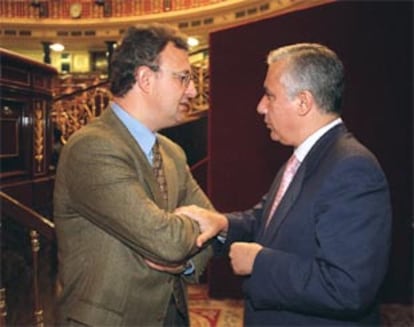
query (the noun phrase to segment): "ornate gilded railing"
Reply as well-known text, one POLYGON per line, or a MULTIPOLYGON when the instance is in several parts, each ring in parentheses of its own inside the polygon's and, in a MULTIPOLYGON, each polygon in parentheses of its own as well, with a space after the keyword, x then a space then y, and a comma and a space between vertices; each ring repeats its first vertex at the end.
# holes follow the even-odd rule
POLYGON ((210 99, 209 86, 210 78, 209 73, 208 60, 204 59, 192 65, 192 69, 195 87, 197 91, 197 95, 192 101, 192 113, 197 112, 203 111, 209 109, 209 97, 210 99))
MULTIPOLYGON (((51 118, 60 134, 60 141, 64 144, 69 137, 77 130, 88 123, 104 111, 112 97, 111 92, 109 91, 107 82, 103 82, 98 84, 90 86, 82 90, 78 90, 69 94, 65 94, 55 98, 52 108, 51 118)), ((209 108, 209 72, 207 59, 203 59, 192 64, 192 68, 195 87, 197 91, 197 95, 192 101, 190 110, 187 118, 192 119, 209 108)))
POLYGON ((79 90, 67 95, 56 98, 52 106, 51 119, 60 133, 60 141, 64 144, 66 141, 74 132, 90 122, 91 120, 100 115, 107 106, 112 96, 107 87, 107 83, 106 82, 91 86, 83 90, 79 90))
MULTIPOLYGON (((0 191, 1 209, 2 216, 5 216, 11 218, 25 228, 29 228, 29 234, 31 247, 32 277, 33 311, 32 318, 34 322, 32 325, 39 327, 43 327, 45 323, 44 318, 43 306, 40 295, 39 268, 40 235, 49 241, 54 242, 55 240, 55 228, 53 223, 47 219, 2 191, 0 191)), ((2 284, 0 290, 0 326, 6 326, 7 310, 7 291, 2 284)))

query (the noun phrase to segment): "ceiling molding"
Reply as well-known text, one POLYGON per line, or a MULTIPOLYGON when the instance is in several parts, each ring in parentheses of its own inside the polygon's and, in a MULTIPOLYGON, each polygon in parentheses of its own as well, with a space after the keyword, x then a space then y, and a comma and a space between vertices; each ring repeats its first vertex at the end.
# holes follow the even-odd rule
POLYGON ((332 0, 230 0, 206 6, 182 10, 171 11, 143 16, 117 17, 86 19, 61 19, 41 18, 29 19, 7 18, 1 17, 0 28, 0 45, 5 48, 16 51, 22 46, 26 50, 42 50, 42 41, 64 43, 67 51, 74 50, 105 50, 106 46, 105 41, 117 41, 121 38, 122 34, 129 26, 142 23, 159 22, 168 23, 179 27, 181 31, 189 35, 199 37, 201 42, 201 46, 206 46, 208 41, 208 34, 213 31, 244 24, 293 11, 300 10, 332 2, 332 0))

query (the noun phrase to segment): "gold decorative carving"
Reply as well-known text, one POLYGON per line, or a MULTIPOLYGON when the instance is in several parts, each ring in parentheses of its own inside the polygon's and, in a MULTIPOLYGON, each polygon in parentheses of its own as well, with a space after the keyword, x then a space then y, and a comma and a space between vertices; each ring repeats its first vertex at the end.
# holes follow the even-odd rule
POLYGON ((209 109, 209 77, 208 60, 200 60, 202 61, 192 64, 192 69, 194 81, 195 86, 197 91, 197 95, 192 101, 192 111, 201 111, 209 109))
POLYGON ((1 288, 0 291, 0 326, 6 326, 6 324, 5 320, 7 315, 6 296, 6 292, 5 288, 1 288))
MULTIPOLYGON (((110 91, 106 87, 98 86, 88 88, 82 92, 77 91, 54 102, 51 115, 53 122, 61 134, 60 139, 61 143, 65 144, 69 137, 76 131, 88 123, 103 112, 112 98, 110 91)), ((208 59, 205 58, 192 64, 193 80, 197 91, 197 95, 191 102, 191 108, 189 112, 189 118, 193 117, 209 108, 209 80, 208 59)))
POLYGON ((39 265, 38 254, 40 249, 39 234, 36 230, 31 230, 30 235, 32 251, 33 269, 33 281, 34 303, 34 309, 35 327, 44 327, 43 311, 41 305, 39 289, 39 265))
POLYGON ((38 237, 39 235, 37 231, 33 230, 31 230, 30 233, 31 242, 32 248, 32 252, 39 252, 40 248, 39 237, 38 237))
POLYGON ((71 18, 79 18, 81 16, 82 12, 82 4, 80 3, 72 3, 70 7, 70 14, 71 18))
POLYGON ((89 89, 81 93, 76 92, 75 94, 54 102, 52 110, 52 120, 61 134, 61 142, 65 144, 70 135, 88 123, 103 112, 107 106, 112 96, 109 90, 103 87, 98 87, 89 89))
POLYGON ((35 103, 34 118, 34 157, 36 169, 36 172, 42 172, 42 166, 44 158, 44 154, 45 132, 45 123, 46 101, 38 101, 35 103))

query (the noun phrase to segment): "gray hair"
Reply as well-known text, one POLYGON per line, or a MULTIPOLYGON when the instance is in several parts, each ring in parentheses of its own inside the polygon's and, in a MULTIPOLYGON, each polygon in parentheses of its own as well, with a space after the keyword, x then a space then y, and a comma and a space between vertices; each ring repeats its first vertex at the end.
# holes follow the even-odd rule
POLYGON ((325 112, 341 113, 342 101, 345 81, 343 64, 336 54, 330 49, 320 44, 314 43, 300 43, 279 48, 270 52, 267 58, 268 65, 282 60, 286 60, 287 66, 286 70, 282 73, 281 81, 287 91, 289 98, 292 99, 302 91, 306 90, 312 93, 319 108, 325 112))

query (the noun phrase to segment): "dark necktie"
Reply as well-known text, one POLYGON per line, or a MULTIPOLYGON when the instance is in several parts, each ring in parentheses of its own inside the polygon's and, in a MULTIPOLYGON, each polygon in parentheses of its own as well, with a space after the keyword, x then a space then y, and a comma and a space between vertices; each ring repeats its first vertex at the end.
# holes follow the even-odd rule
POLYGON ((152 149, 153 155, 153 172, 161 191, 163 198, 166 202, 168 202, 168 198, 167 183, 163 167, 163 162, 162 157, 160 151, 158 140, 156 140, 154 145, 152 149))
MULTIPOLYGON (((162 157, 160 151, 158 140, 157 139, 152 149, 153 159, 153 172, 156 179, 160 188, 163 198, 167 202, 168 200, 167 184, 166 180, 163 167, 163 162, 162 157)), ((187 319, 187 309, 183 287, 180 282, 180 278, 174 278, 173 287, 174 303, 178 311, 187 319)))

